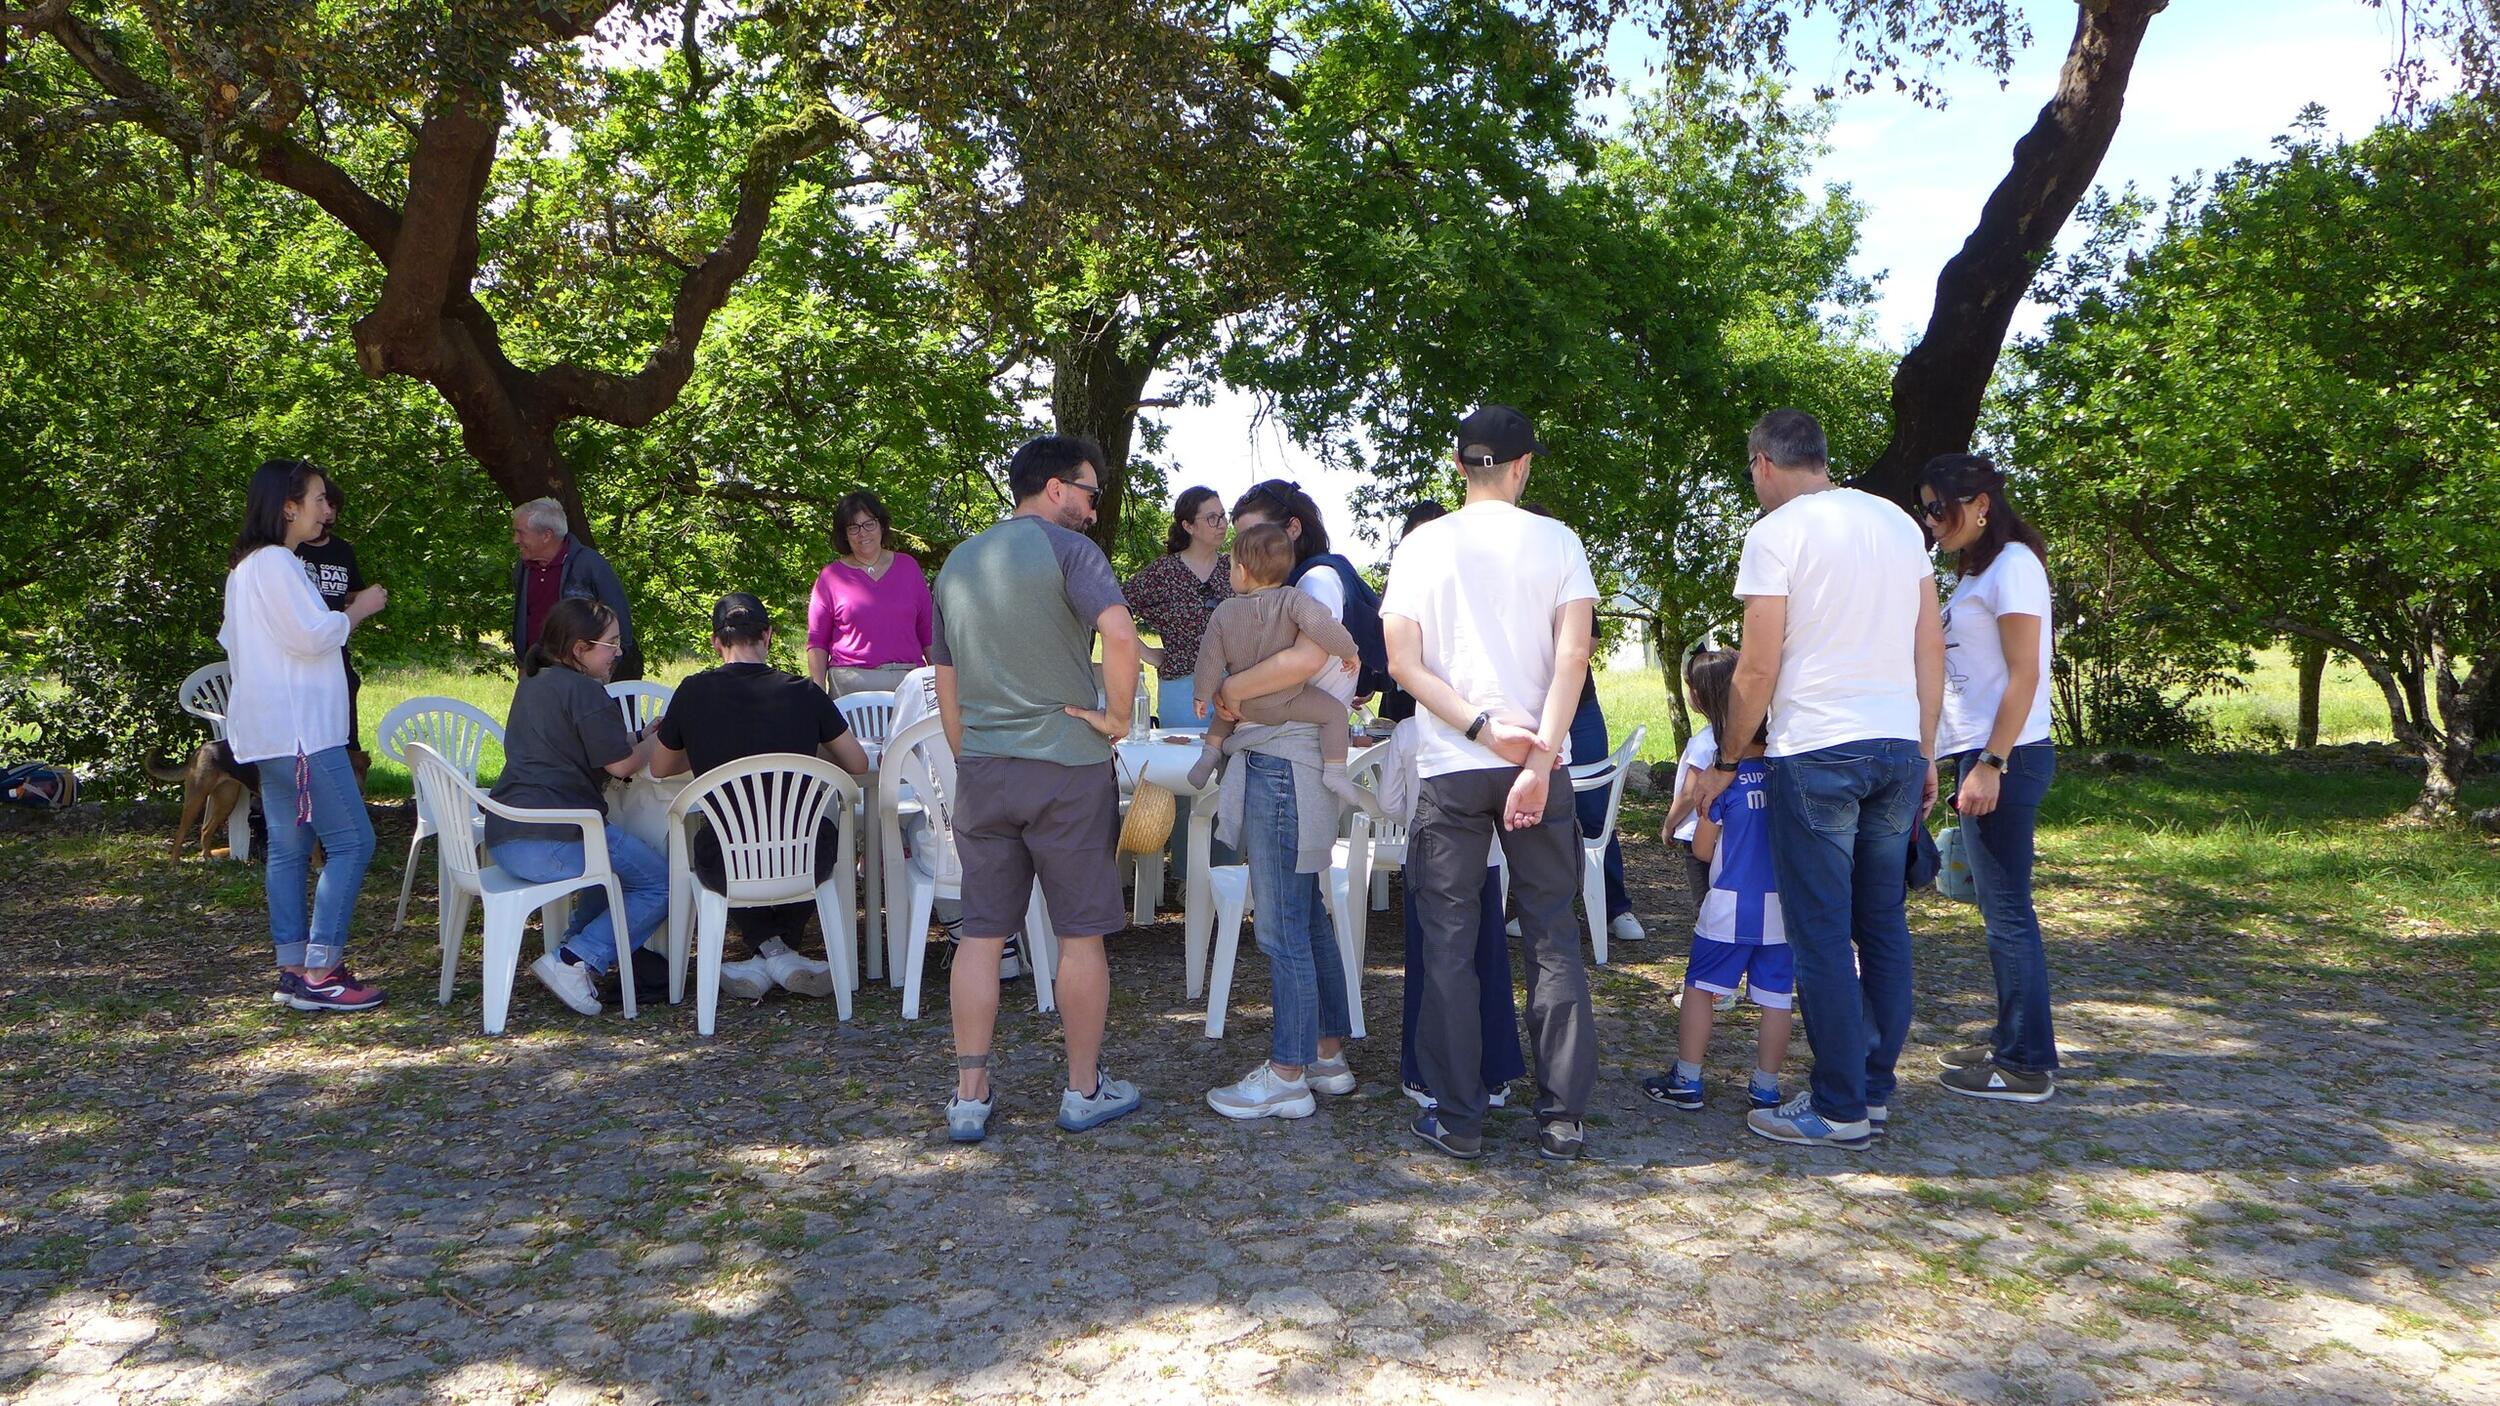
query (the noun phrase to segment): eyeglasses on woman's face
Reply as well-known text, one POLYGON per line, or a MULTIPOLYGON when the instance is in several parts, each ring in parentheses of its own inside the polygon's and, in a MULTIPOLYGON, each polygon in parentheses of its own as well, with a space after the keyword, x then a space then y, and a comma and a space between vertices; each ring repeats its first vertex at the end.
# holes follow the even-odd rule
POLYGON ((847 525, 845 531, 847 535, 855 537, 863 534, 876 535, 882 532, 882 526, 875 518, 862 518, 847 525))
POLYGON ((589 647, 604 648, 613 652, 621 653, 621 643, 619 639, 611 637, 593 641, 589 647))
POLYGON ((1222 529, 1229 521, 1229 515, 1220 507, 1212 507, 1199 513, 1192 521, 1195 525, 1222 529))

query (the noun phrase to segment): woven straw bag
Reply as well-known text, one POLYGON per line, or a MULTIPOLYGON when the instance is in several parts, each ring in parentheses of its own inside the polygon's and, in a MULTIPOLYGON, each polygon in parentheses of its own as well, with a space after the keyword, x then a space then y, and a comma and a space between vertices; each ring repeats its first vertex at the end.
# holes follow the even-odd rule
POLYGON ((1117 846, 1121 854, 1136 856, 1160 852, 1168 844, 1176 818, 1176 799, 1169 789, 1140 775, 1134 785, 1129 806, 1123 820, 1117 846))

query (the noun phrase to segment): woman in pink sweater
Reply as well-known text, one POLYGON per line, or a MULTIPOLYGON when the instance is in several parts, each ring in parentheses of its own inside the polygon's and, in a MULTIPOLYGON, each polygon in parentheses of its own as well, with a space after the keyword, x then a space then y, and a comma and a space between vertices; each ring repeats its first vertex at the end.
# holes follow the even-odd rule
POLYGON ((865 490, 849 493, 836 504, 836 517, 842 528, 845 551, 820 572, 809 601, 806 657, 809 677, 836 697, 852 692, 894 690, 907 672, 924 664, 934 628, 933 600, 925 575, 914 557, 887 549, 891 519, 880 499, 865 490))

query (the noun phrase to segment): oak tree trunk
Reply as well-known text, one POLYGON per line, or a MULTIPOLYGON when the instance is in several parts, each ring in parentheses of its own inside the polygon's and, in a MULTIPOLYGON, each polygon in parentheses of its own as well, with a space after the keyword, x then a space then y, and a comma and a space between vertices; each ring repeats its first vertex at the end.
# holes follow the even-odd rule
POLYGON ((1940 271, 1930 322, 1922 339, 1901 361, 1892 384, 1893 437, 1882 455, 1856 482, 1861 489, 1910 505, 1919 468, 1938 454, 1967 451, 2008 327, 2059 233, 2090 186, 2119 124, 2127 84, 2146 29, 2168 0, 2078 0, 2078 23, 2054 95, 2014 149, 2010 169, 1990 197, 1965 245, 1940 271))
POLYGON ((1089 535, 1109 554, 1117 541, 1125 508, 1127 472, 1144 390, 1157 368, 1168 335, 1140 333, 1114 309, 1081 319, 1052 341, 1048 351, 1052 366, 1051 410, 1057 433, 1087 437, 1101 446, 1106 462, 1096 465, 1103 491, 1096 504, 1097 520, 1089 535))

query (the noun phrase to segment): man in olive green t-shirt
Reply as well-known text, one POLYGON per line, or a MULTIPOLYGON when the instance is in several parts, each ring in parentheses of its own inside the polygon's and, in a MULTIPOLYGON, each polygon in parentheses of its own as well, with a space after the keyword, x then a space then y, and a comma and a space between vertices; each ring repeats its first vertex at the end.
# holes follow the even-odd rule
POLYGON ((1125 707, 1116 714, 1097 692, 1092 640, 1101 633, 1106 697, 1126 703, 1135 690, 1140 652, 1134 624, 1108 560, 1082 530, 1094 522, 1102 452, 1084 439, 1045 435, 1021 446, 1008 465, 1015 512, 950 552, 935 587, 936 619, 930 654, 947 739, 958 760, 953 832, 963 869, 963 928, 949 983, 959 1079, 947 1111, 950 1136, 965 1143, 983 1138, 993 1104, 988 1069, 1005 939, 1020 928, 1032 888, 1038 881, 1060 946, 1055 985, 1070 1070, 1057 1121, 1067 1131, 1083 1131, 1136 1109, 1137 1088, 1102 1072, 1100 1052, 1110 987, 1102 936, 1125 922, 1115 852, 1120 817, 1110 741, 1124 732, 1125 707))

